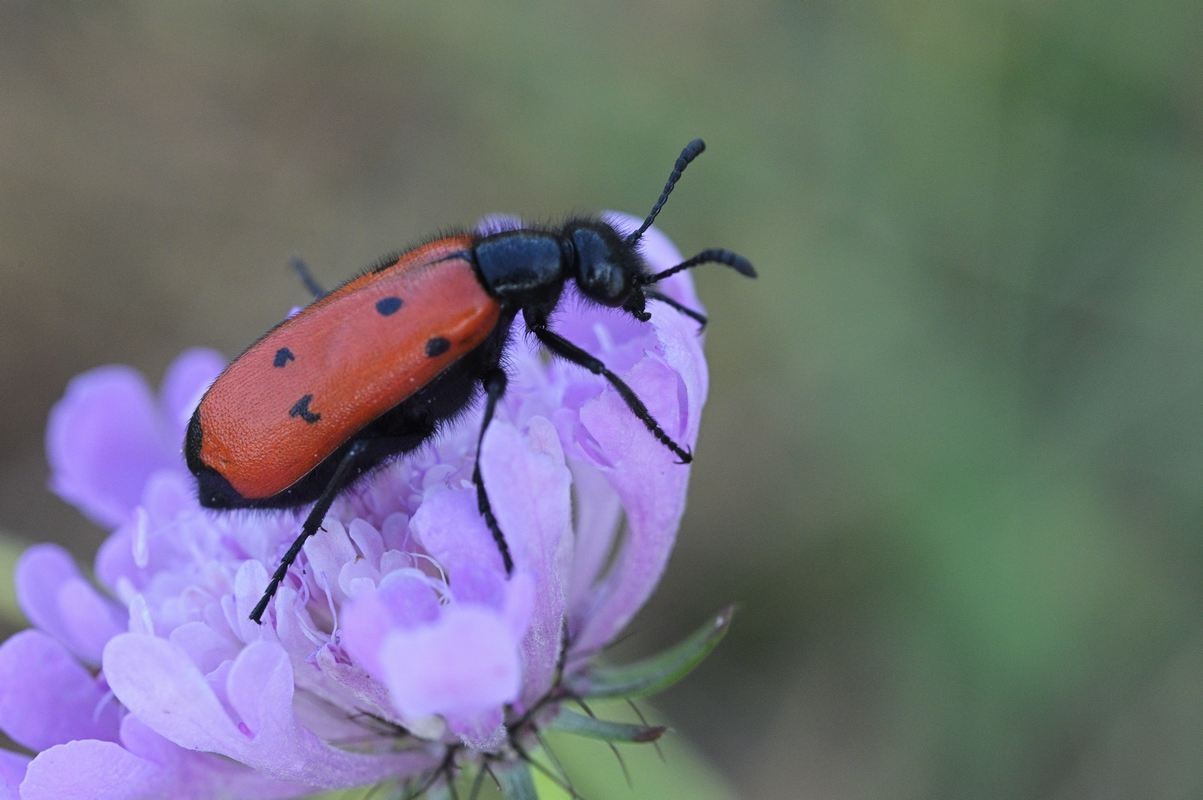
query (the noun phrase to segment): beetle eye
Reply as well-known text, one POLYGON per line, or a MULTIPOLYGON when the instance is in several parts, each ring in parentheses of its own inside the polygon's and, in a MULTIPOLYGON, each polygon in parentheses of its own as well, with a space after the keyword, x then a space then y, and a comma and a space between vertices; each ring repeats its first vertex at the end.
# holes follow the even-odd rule
POLYGON ((600 301, 607 302, 617 302, 625 298, 627 291, 623 270, 614 263, 608 260, 599 260, 590 264, 586 275, 582 277, 586 294, 600 301))

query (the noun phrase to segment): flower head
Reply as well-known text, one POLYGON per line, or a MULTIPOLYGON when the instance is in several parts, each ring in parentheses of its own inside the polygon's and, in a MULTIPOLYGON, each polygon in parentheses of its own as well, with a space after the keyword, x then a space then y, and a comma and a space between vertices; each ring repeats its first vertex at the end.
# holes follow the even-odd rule
MULTIPOLYGON (((187 351, 171 367, 157 397, 132 369, 106 366, 77 377, 52 413, 47 438, 55 491, 112 531, 95 558, 96 588, 58 546, 40 545, 25 553, 16 571, 20 603, 34 626, 0 645, 0 729, 35 756, 0 752, 0 798, 280 798, 389 781, 422 785, 470 764, 504 765, 522 756, 541 726, 553 723, 568 697, 616 692, 632 675, 607 674, 595 661, 647 600, 666 566, 683 509, 689 470, 652 436, 605 381, 571 364, 545 359, 528 339, 515 334, 509 348, 510 387, 481 446, 481 472, 516 566, 508 578, 491 534, 478 513, 472 475, 480 411, 464 416, 424 448, 391 463, 341 495, 271 603, 262 626, 247 619, 278 559, 298 530, 302 512, 213 512, 200 508, 179 450, 188 416, 224 361, 210 350, 187 351)), ((669 434, 688 447, 695 443, 708 381, 696 322, 654 301, 650 323, 569 299, 553 323, 556 330, 601 359, 630 384, 669 434)), ((672 243, 652 229, 642 240, 648 263, 659 270, 681 261, 672 243)), ((661 283, 661 291, 686 306, 698 307, 687 274, 661 283)), ((513 224, 495 217, 486 226, 513 224)))

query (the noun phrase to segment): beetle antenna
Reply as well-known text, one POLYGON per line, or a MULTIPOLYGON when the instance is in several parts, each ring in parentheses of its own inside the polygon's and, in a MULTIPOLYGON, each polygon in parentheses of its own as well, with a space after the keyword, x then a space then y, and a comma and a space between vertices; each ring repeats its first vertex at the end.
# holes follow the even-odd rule
POLYGON ((676 273, 707 263, 717 263, 729 266, 744 276, 755 278, 757 274, 750 262, 741 255, 724 249, 706 249, 689 259, 666 270, 638 278, 640 285, 646 285, 656 283, 676 273))
POLYGON ((642 224, 638 229, 627 237, 626 244, 634 245, 652 224, 655 219, 666 203, 677 182, 688 165, 706 149, 703 139, 697 138, 688 143, 684 148, 675 163, 672 171, 659 198, 642 224))

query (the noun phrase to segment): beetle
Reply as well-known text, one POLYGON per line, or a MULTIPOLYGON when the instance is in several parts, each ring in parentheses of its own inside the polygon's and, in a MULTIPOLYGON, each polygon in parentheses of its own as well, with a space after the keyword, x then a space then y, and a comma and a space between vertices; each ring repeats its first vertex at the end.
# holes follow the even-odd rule
POLYGON ((549 352, 605 378, 654 437, 686 464, 693 457, 664 431, 631 388, 599 360, 550 329, 548 322, 570 280, 585 301, 617 309, 647 322, 647 300, 657 300, 705 325, 706 317, 650 287, 669 276, 704 263, 724 264, 751 278, 756 273, 747 259, 726 249, 708 249, 668 269, 652 273, 639 253, 638 242, 663 208, 684 170, 706 147, 697 138, 683 148, 655 205, 637 230, 624 235, 600 218, 574 218, 558 229, 532 227, 489 233, 445 235, 391 258, 326 293, 299 262, 294 264, 316 300, 270 330, 230 363, 203 395, 188 425, 184 445, 186 463, 196 479, 200 504, 212 509, 291 508, 314 504, 250 616, 257 624, 307 539, 317 532, 337 494, 373 469, 428 442, 442 426, 464 412, 483 391, 484 405, 473 475, 479 510, 499 550, 507 575, 514 569, 509 547, 492 511, 480 470, 480 446, 508 382, 502 361, 511 326, 520 311, 526 328, 549 352))

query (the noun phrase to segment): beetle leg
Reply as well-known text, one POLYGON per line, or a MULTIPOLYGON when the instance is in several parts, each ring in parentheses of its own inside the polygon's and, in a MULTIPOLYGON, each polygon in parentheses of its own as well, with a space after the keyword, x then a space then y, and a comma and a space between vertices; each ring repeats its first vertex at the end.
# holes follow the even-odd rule
POLYGON ((269 603, 308 539, 318 531, 335 497, 346 484, 359 457, 365 451, 365 441, 356 441, 345 452, 329 482, 315 503, 304 522, 300 533, 283 556, 264 593, 250 614, 250 619, 260 625, 269 603))
POLYGON ((290 262, 290 265, 297 274, 304 286, 308 290, 313 294, 315 299, 319 299, 324 296, 327 292, 316 279, 306 263, 298 257, 293 257, 290 262))
POLYGON ((492 510, 481 473, 480 462, 480 455, 486 431, 493 418, 497 402, 504 394, 507 384, 507 375, 500 366, 495 365, 486 372, 482 379, 486 399, 484 412, 475 459, 473 478, 476 489, 479 510, 489 529, 501 554, 507 575, 513 572, 513 561, 508 545, 492 510))
POLYGON ((628 385, 605 366, 603 362, 547 328, 546 322, 528 316, 526 320, 529 328, 539 341, 553 353, 592 372, 605 378, 618 392, 626 404, 656 438, 678 457, 679 463, 686 464, 692 461, 692 453, 677 444, 661 427, 652 416, 645 405, 628 385))
POLYGON ((704 329, 708 321, 706 316, 699 312, 684 306, 674 299, 655 290, 645 289, 644 293, 648 299, 652 299, 660 301, 668 305, 683 314, 693 319, 699 323, 699 333, 704 329))

